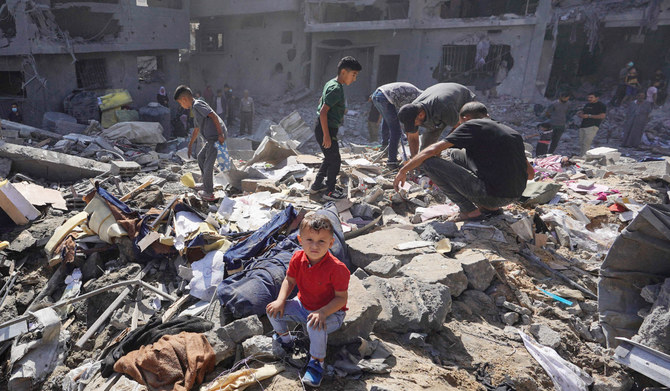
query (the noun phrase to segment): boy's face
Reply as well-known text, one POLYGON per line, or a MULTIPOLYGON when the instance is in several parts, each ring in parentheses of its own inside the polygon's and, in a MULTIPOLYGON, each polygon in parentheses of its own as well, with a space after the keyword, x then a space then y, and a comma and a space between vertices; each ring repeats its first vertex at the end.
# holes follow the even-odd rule
POLYGON ((587 96, 587 99, 589 103, 596 103, 598 101, 598 97, 595 97, 597 96, 591 94, 587 96))
POLYGON ((305 253, 310 261, 319 261, 325 256, 329 249, 334 243, 334 238, 332 233, 325 229, 322 229, 317 231, 310 228, 306 228, 302 230, 298 236, 299 241, 305 253))
POLYGON ((343 82, 343 84, 347 85, 351 85, 352 83, 356 81, 359 71, 350 70, 346 69, 342 69, 341 74, 343 82))
POLYGON ((185 109, 191 109, 193 102, 193 98, 186 94, 182 94, 177 100, 181 107, 185 109))

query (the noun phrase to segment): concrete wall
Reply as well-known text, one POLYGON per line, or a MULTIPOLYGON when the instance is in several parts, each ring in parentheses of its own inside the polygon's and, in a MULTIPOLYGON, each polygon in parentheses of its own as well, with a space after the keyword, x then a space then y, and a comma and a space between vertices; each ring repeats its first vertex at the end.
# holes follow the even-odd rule
POLYGON ((249 14, 260 13, 269 13, 285 11, 291 11, 295 12, 299 11, 302 0, 191 0, 191 5, 190 10, 192 18, 196 18, 216 16, 225 16, 249 14))
MULTIPOLYGON (((165 51, 122 52, 112 53, 89 53, 77 55, 80 60, 105 58, 107 77, 110 88, 123 88, 128 90, 133 98, 133 108, 140 108, 155 100, 159 88, 162 84, 168 89, 168 96, 180 82, 178 54, 177 50, 165 51), (137 68, 137 56, 163 56, 163 66, 162 73, 165 77, 164 83, 158 81, 149 83, 139 82, 137 68)), ((43 114, 48 111, 63 111, 63 99, 78 87, 75 66, 70 56, 66 54, 34 56, 36 68, 40 76, 46 81, 45 85, 36 80, 26 86, 26 99, 20 100, 24 117, 24 122, 33 126, 41 126, 43 114)), ((21 59, 17 57, 0 57, 0 71, 21 69, 21 59)), ((0 111, 0 116, 5 117, 8 113, 0 111)))
POLYGON ((224 50, 213 52, 197 52, 191 53, 189 62, 191 86, 197 90, 203 90, 209 83, 215 91, 227 82, 233 89, 234 94, 241 97, 241 90, 248 89, 252 96, 269 98, 281 96, 288 91, 296 91, 306 86, 310 55, 308 43, 308 36, 304 31, 304 24, 302 15, 296 12, 276 12, 265 14, 263 25, 259 27, 242 28, 244 16, 231 16, 200 19, 200 34, 209 31, 222 31, 224 39, 224 50), (282 43, 282 34, 286 31, 292 31, 292 43, 282 43))

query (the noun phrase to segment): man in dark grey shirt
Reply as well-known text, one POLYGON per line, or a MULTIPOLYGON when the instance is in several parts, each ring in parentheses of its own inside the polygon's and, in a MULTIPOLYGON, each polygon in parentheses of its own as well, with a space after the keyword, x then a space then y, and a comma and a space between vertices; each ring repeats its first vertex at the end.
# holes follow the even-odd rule
POLYGON ((174 99, 185 109, 192 109, 194 120, 194 131, 188 146, 188 157, 190 157, 193 144, 200 132, 206 141, 205 145, 198 154, 198 163, 202 174, 203 190, 197 192, 203 200, 211 202, 216 199, 213 193, 213 172, 218 152, 216 142, 223 144, 227 136, 227 132, 226 127, 222 120, 203 99, 194 99, 192 92, 188 87, 182 85, 177 88, 174 95, 174 99))
POLYGON ((551 155, 557 147, 561 137, 565 130, 567 119, 568 111, 570 107, 569 103, 570 97, 570 92, 563 92, 559 94, 559 99, 548 106, 544 114, 546 118, 548 118, 553 130, 551 143, 548 151, 551 155))
POLYGON ((445 127, 453 128, 459 124, 459 113, 464 104, 475 100, 476 95, 465 86, 455 83, 439 83, 428 88, 411 103, 403 106, 398 113, 399 120, 403 123, 408 140, 412 156, 416 156, 419 150, 419 143, 418 126, 423 126, 426 130, 421 137, 421 149, 437 142, 445 127))
POLYGON ((396 82, 380 86, 372 95, 371 99, 373 103, 382 116, 382 148, 388 147, 388 159, 387 164, 390 166, 398 166, 398 161, 397 155, 401 134, 401 126, 398 117, 398 111, 401 107, 414 101, 422 92, 422 91, 410 83, 402 82, 396 82))

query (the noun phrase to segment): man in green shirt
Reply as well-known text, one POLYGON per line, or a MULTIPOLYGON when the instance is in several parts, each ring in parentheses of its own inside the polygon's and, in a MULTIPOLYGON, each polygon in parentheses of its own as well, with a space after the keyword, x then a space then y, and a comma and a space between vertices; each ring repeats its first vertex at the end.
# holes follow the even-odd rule
POLYGON ((355 81, 362 68, 361 64, 354 58, 346 55, 338 64, 338 73, 337 77, 327 82, 324 87, 319 103, 317 112, 320 117, 315 128, 315 137, 324 155, 324 159, 320 167, 310 191, 314 194, 324 191, 323 198, 327 200, 339 200, 346 196, 335 186, 341 163, 341 159, 337 137, 338 129, 342 123, 345 111, 345 99, 343 85, 350 85, 355 81))

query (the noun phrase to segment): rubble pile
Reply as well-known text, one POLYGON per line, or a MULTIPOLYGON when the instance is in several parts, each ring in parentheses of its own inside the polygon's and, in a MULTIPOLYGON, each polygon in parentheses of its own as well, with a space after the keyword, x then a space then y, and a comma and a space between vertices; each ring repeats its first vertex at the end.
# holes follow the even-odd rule
MULTIPOLYGON (((265 306, 276 297, 291 255, 299 246, 296 237, 298 224, 308 211, 326 215, 336 228, 332 253, 351 269, 346 316, 342 328, 330 335, 323 389, 553 390, 622 390, 658 385, 632 368, 625 352, 616 349, 618 336, 668 354, 670 346, 667 334, 670 269, 659 258, 668 247, 670 160, 663 158, 640 162, 626 151, 602 146, 590 150, 584 159, 560 155, 529 159, 537 172, 520 201, 505 208, 503 213, 477 222, 449 222, 459 211, 427 177, 414 173, 400 192, 393 190, 394 171, 385 166, 382 151, 365 141, 366 102, 352 102, 343 136, 340 184, 348 198, 328 205, 308 190, 320 162, 311 127, 316 117, 301 99, 296 103, 259 105, 258 116, 265 116, 254 135, 228 138, 228 147, 236 168, 215 175, 218 202, 205 203, 195 195, 200 180, 197 163, 187 157, 181 139, 167 141, 156 122, 121 122, 103 130, 94 121, 81 133, 63 135, 59 142, 39 144, 41 130, 17 129, 15 144, 0 140, 0 175, 10 179, 0 183, 0 356, 2 360, 0 387, 15 390, 120 390, 124 389, 229 390, 237 389, 302 390, 300 371, 308 359, 305 334, 296 324, 297 347, 286 355, 274 350, 265 306), (658 266, 653 270, 625 267, 643 238, 657 246, 645 256, 658 266), (634 273, 636 290, 613 282, 624 272, 634 273), (630 308, 615 304, 624 287, 630 308)), ((493 116, 526 133, 536 126, 533 106, 502 97, 489 102, 493 116)), ((574 145, 568 131, 558 152, 567 151, 574 145)), ((17 126, 3 122, 3 134, 17 126)))

